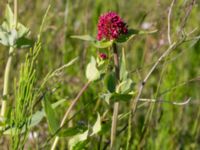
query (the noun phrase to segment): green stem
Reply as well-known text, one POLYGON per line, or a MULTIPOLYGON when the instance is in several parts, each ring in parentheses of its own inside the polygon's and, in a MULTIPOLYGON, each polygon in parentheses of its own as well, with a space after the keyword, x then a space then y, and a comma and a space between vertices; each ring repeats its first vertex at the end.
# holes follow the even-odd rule
POLYGON ((119 106, 119 102, 115 102, 114 105, 114 109, 112 119, 111 135, 111 137, 110 150, 115 150, 115 142, 116 136, 117 124, 118 114, 119 106))
MULTIPOLYGON (((110 150, 114 150, 115 148, 116 131, 117 129, 117 122, 119 107, 119 102, 115 102, 114 105, 114 109, 112 119, 111 133, 110 142, 111 140, 110 145, 110 150)), ((118 49, 117 51, 117 46, 114 42, 113 47, 113 55, 114 59, 115 73, 117 80, 118 83, 120 79, 120 73, 119 58, 118 49)))
POLYGON ((128 131, 126 145, 126 150, 129 150, 131 137, 131 128, 132 126, 131 125, 132 115, 130 111, 128 122, 128 131))
MULTIPOLYGON (((9 91, 10 75, 11 66, 13 57, 13 53, 14 49, 11 45, 9 51, 9 57, 6 65, 4 77, 4 81, 3 94, 2 103, 1 114, 1 118, 2 116, 4 120, 6 117, 7 106, 7 102, 9 91)), ((14 0, 14 23, 12 28, 17 29, 17 22, 18 6, 18 0, 14 0)))
POLYGON ((2 105, 1 112, 1 117, 3 117, 3 120, 6 116, 7 104, 7 100, 9 92, 9 88, 10 74, 11 67, 13 55, 12 52, 13 54, 14 48, 12 47, 10 47, 9 53, 9 57, 6 65, 4 77, 4 80, 3 93, 2 105))

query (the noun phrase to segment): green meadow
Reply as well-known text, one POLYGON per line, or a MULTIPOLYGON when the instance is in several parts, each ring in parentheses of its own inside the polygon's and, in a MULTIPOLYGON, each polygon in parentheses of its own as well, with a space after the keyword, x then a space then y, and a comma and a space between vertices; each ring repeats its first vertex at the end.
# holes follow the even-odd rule
POLYGON ((200 0, 194 0, 81 0, 0 0, 0 108, 1 112, 0 119, 0 150, 79 150, 185 150, 200 150, 200 0), (101 15, 111 11, 117 13, 127 25, 128 31, 122 38, 123 42, 117 39, 100 41, 96 39, 98 31, 98 20, 101 15), (119 61, 117 65, 115 59, 115 47, 119 61), (101 53, 106 55, 105 59, 100 58, 101 53), (115 104, 119 105, 117 110, 115 104))

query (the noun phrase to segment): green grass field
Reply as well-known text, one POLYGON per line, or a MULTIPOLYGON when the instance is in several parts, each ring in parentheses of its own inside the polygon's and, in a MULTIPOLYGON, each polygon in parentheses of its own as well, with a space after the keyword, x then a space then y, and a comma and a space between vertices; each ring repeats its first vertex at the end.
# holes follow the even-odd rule
MULTIPOLYGON (((0 44, 0 79, 1 111, 3 107, 2 101, 7 101, 6 112, 3 116, 1 112, 0 134, 0 150, 9 149, 18 150, 22 149, 29 150, 65 150, 69 149, 82 150, 133 150, 137 149, 152 150, 200 150, 200 21, 200 0, 194 0, 111 0, 51 0, 18 0, 17 12, 14 11, 14 2, 9 0, 10 7, 14 13, 13 19, 21 23, 31 31, 27 36, 32 42, 31 48, 18 48, 10 45, 0 44), (142 31, 156 31, 152 33, 137 35, 122 44, 117 44, 120 57, 120 63, 125 60, 129 79, 133 81, 128 93, 119 93, 113 98, 107 99, 109 86, 113 87, 112 79, 107 79, 108 73, 115 72, 113 61, 112 47, 97 48, 89 42, 70 37, 74 35, 90 35, 96 38, 97 34, 97 25, 100 14, 114 10, 127 24, 129 29, 136 29, 142 31), (85 72, 92 55, 96 59, 101 51, 110 57, 104 63, 102 68, 98 66, 98 70, 102 73, 98 80, 88 82, 85 72), (12 57, 8 87, 8 91, 5 94, 5 78, 6 66, 10 57, 12 57), (114 105, 119 100, 119 109, 116 128, 112 128, 114 105), (63 117, 75 98, 77 98, 77 102, 70 112, 64 123, 60 126, 63 117), (13 48, 14 52, 9 54, 9 49, 13 48), (111 133, 111 129, 116 130, 116 134, 111 133), (80 90, 86 85, 83 92, 80 90), (155 68, 150 72, 155 63, 155 68), (121 59, 124 53, 125 59, 121 59), (134 112, 133 106, 137 106, 134 112), (106 70, 102 69, 105 64, 106 70), (125 97, 132 95, 129 99, 125 97), (165 56, 161 57, 168 50, 165 56), (115 140, 111 139, 113 135, 115 140), (80 96, 76 97, 79 92, 80 96)), ((7 0, 0 0, 0 25, 5 19, 5 10, 7 6, 7 0)), ((0 41, 2 32, 0 27, 0 41)), ((115 91, 118 85, 114 84, 115 91)), ((95 74, 94 70, 89 74, 95 74)), ((10 21, 17 26, 16 22, 10 21)), ((125 86, 129 86, 125 81, 125 86)))

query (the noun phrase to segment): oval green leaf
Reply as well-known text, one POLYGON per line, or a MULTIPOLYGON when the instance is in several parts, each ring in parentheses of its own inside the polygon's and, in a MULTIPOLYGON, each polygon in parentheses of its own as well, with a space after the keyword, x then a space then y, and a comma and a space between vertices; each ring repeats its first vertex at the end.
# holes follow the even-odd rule
POLYGON ((90 62, 87 66, 86 71, 86 76, 89 81, 94 81, 100 78, 100 73, 96 67, 96 61, 94 57, 91 57, 91 61, 90 62))

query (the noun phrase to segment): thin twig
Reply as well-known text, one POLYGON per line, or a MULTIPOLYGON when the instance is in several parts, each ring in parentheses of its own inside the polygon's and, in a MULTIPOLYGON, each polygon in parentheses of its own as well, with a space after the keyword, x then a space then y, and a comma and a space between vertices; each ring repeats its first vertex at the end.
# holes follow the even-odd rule
POLYGON ((132 101, 131 108, 133 115, 135 112, 137 107, 137 103, 139 100, 142 93, 144 87, 147 81, 156 68, 163 59, 167 57, 169 53, 180 45, 185 42, 188 42, 187 39, 183 38, 180 41, 176 42, 175 42, 169 46, 167 50, 163 53, 152 67, 144 79, 141 83, 140 85, 137 93, 138 93, 134 101, 132 101))
POLYGON ((176 86, 174 86, 159 93, 161 94, 157 95, 160 96, 169 92, 176 89, 177 88, 181 86, 183 86, 190 83, 198 81, 200 81, 200 76, 197 76, 197 77, 190 79, 186 81, 180 82, 182 83, 177 83, 176 86))
POLYGON ((172 42, 171 41, 170 30, 171 32, 171 15, 173 6, 176 0, 172 0, 171 4, 169 8, 168 17, 168 41, 170 46, 172 42))
POLYGON ((191 100, 191 98, 189 98, 185 101, 181 102, 172 101, 162 100, 150 99, 140 98, 139 101, 143 102, 147 102, 160 103, 169 103, 175 105, 179 105, 180 106, 188 104, 191 100))
POLYGON ((41 23, 38 35, 38 41, 40 41, 40 40, 44 26, 45 22, 47 18, 47 16, 51 7, 51 5, 48 5, 48 6, 45 13, 43 18, 42 19, 42 23, 41 23))
POLYGON ((63 70, 68 67, 72 65, 78 58, 77 57, 71 60, 66 64, 65 64, 62 66, 58 68, 52 72, 49 72, 44 79, 44 80, 40 88, 41 90, 47 82, 47 81, 56 76, 63 70))
POLYGON ((160 57, 150 70, 140 85, 137 96, 136 97, 131 106, 133 108, 131 108, 133 113, 135 113, 137 107, 137 103, 142 93, 144 87, 146 83, 150 76, 161 61, 167 56, 168 56, 168 55, 171 51, 172 50, 176 47, 177 47, 177 43, 173 43, 173 44, 169 46, 169 47, 160 57))
MULTIPOLYGON (((61 128, 64 126, 65 122, 69 115, 72 110, 76 104, 83 93, 88 87, 91 82, 92 81, 88 81, 83 87, 78 94, 75 99, 74 99, 69 107, 65 113, 65 114, 61 122, 60 127, 61 128)), ((51 150, 55 150, 56 146, 58 142, 59 138, 57 135, 56 137, 51 148, 51 150)))
POLYGON ((18 14, 18 1, 16 0, 14 0, 14 26, 15 30, 17 28, 18 16, 17 18, 18 14))
POLYGON ((60 126, 62 127, 63 126, 65 121, 68 117, 70 113, 76 104, 83 93, 88 87, 91 82, 92 81, 88 81, 83 87, 80 91, 76 97, 72 102, 65 114, 61 122, 60 126))
POLYGON ((196 2, 196 0, 192 0, 190 3, 185 15, 182 21, 179 32, 180 34, 182 32, 187 22, 187 20, 192 10, 192 9, 196 2))

